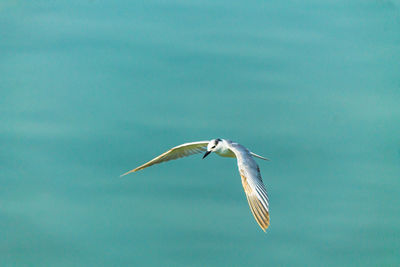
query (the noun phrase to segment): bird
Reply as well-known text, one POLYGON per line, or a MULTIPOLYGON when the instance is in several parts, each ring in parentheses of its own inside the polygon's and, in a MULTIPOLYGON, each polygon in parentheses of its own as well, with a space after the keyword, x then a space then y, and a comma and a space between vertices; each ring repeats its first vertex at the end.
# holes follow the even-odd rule
POLYGON ((185 143, 174 147, 146 163, 121 175, 121 177, 126 175, 146 168, 156 164, 204 152, 203 159, 213 152, 220 156, 225 157, 236 158, 239 172, 246 197, 251 211, 256 221, 263 231, 265 232, 270 224, 269 207, 269 201, 266 189, 261 176, 260 169, 253 157, 265 160, 269 160, 269 159, 256 154, 248 150, 247 148, 240 144, 226 139, 217 138, 209 141, 201 141, 185 143))

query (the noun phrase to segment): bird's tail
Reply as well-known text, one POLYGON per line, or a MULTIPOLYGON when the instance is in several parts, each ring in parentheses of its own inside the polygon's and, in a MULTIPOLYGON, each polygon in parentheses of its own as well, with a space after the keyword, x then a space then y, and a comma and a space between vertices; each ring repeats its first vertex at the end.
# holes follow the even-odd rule
POLYGON ((254 157, 255 157, 265 160, 269 161, 269 159, 256 154, 252 152, 249 153, 254 157))

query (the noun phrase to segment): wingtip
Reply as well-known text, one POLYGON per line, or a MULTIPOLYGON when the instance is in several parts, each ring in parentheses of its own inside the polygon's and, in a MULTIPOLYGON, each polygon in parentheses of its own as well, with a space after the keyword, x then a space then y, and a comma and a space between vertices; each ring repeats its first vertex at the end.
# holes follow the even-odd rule
POLYGON ((269 219, 265 228, 263 228, 263 230, 266 234, 266 230, 269 228, 270 224, 269 219))
POLYGON ((129 174, 136 171, 136 169, 132 169, 134 170, 131 170, 119 176, 120 178, 129 174))
POLYGON ((269 228, 270 224, 269 221, 269 217, 268 216, 268 220, 262 227, 259 223, 261 229, 262 229, 265 234, 267 232, 265 231, 269 228))

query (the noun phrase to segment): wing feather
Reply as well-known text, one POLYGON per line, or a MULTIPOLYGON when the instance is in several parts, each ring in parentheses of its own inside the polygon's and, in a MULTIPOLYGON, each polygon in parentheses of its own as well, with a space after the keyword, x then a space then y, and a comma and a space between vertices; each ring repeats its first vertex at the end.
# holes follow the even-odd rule
POLYGON ((264 232, 268 228, 269 224, 268 198, 266 194, 265 188, 260 188, 259 184, 253 185, 252 176, 246 176, 245 172, 244 170, 240 170, 242 180, 242 184, 251 210, 254 217, 264 232))
POLYGON ((264 232, 268 228, 270 223, 269 210, 269 202, 267 192, 263 183, 259 167, 252 156, 253 154, 244 147, 239 144, 235 143, 229 143, 231 150, 235 153, 237 160, 239 171, 241 177, 242 183, 250 209, 255 219, 264 232))
POLYGON ((198 141, 200 142, 196 142, 186 143, 172 148, 160 155, 148 162, 140 166, 121 175, 122 176, 124 176, 130 173, 138 171, 156 164, 188 156, 206 151, 206 148, 209 142, 210 141, 198 141))

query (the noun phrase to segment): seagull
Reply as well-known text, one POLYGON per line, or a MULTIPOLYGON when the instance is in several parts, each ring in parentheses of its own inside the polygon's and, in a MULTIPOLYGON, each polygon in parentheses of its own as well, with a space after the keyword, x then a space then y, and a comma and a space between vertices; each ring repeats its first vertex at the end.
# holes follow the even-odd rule
POLYGON ((200 153, 205 152, 203 159, 213 152, 220 156, 224 157, 237 158, 237 162, 240 176, 250 209, 256 221, 264 232, 268 227, 270 223, 269 212, 269 202, 267 193, 263 183, 259 167, 253 157, 259 158, 265 160, 269 160, 250 151, 242 145, 232 141, 218 138, 207 141, 202 141, 186 143, 177 146, 170 149, 164 153, 144 164, 121 175, 121 177, 133 172, 138 171, 156 164, 200 153))

